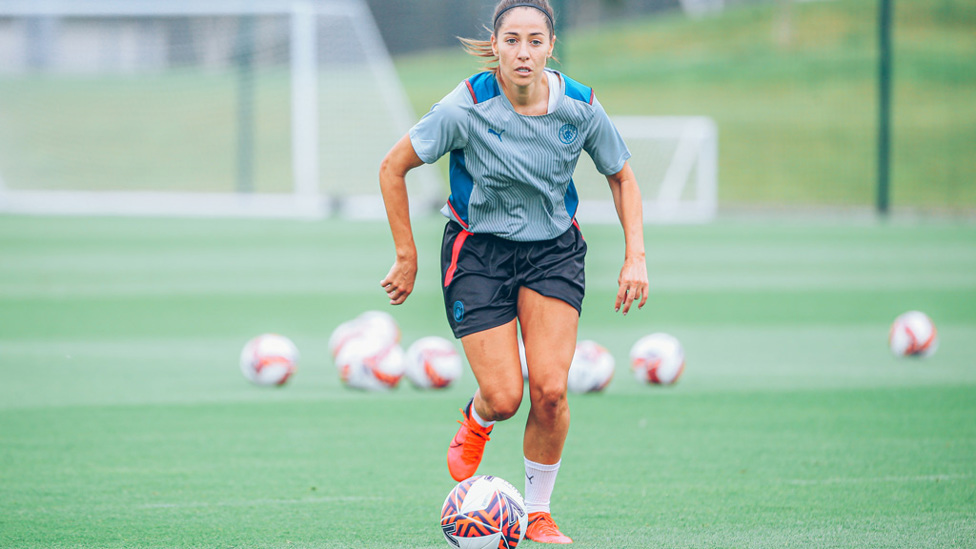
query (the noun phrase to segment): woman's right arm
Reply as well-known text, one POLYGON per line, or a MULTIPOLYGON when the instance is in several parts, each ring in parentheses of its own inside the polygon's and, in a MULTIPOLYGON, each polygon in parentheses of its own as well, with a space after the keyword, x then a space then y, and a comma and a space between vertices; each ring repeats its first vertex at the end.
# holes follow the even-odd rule
POLYGON ((402 304, 413 290, 417 269, 417 253, 410 221, 408 196, 405 179, 406 172, 423 164, 413 147, 409 135, 404 135, 387 154, 381 164, 379 175, 380 186, 395 246, 395 262, 386 277, 380 282, 389 297, 392 305, 402 304))

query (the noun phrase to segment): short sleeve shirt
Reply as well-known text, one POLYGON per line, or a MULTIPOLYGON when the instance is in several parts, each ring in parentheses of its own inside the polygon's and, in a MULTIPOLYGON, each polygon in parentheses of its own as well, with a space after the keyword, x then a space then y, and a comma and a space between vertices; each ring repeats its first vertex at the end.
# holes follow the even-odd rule
POLYGON ((572 178, 581 151, 587 151, 600 173, 610 175, 620 171, 631 154, 590 88, 556 72, 560 86, 555 104, 547 115, 529 116, 518 114, 501 89, 493 73, 487 70, 465 80, 431 109, 409 132, 414 151, 426 163, 432 163, 450 153, 450 195, 442 213, 473 233, 487 233, 515 241, 539 241, 557 237, 568 229, 574 218, 579 200, 572 178))

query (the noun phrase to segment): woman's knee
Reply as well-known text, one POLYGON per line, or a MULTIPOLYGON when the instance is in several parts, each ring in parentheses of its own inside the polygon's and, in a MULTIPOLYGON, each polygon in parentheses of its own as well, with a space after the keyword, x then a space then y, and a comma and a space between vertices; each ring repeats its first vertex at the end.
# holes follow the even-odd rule
POLYGON ((567 405, 567 388, 566 383, 558 380, 550 380, 541 382, 530 388, 531 398, 533 407, 546 411, 556 412, 567 405))
POLYGON ((515 415, 519 408, 522 398, 521 385, 518 391, 510 389, 498 390, 487 392, 483 389, 481 391, 481 396, 486 406, 490 410, 491 419, 497 421, 508 419, 515 415))

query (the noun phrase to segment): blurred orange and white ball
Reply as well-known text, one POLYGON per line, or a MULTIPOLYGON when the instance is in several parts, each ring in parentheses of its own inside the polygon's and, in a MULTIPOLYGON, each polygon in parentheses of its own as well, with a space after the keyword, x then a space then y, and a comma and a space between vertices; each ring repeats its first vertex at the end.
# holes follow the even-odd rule
POLYGON ((575 393, 584 393, 599 392, 606 388, 612 379, 615 367, 615 361, 613 356, 606 348, 592 340, 583 340, 578 342, 568 375, 567 384, 568 390, 575 393))
POLYGON ((893 354, 900 356, 926 357, 931 355, 938 349, 938 339, 936 327, 930 318, 924 313, 920 311, 909 311, 898 316, 893 323, 889 333, 889 346, 893 354))
POLYGON ((654 333, 643 337, 634 344, 630 351, 631 367, 636 379, 642 383, 664 385, 674 384, 682 374, 685 364, 685 357, 682 345, 675 337, 665 333, 654 333))
POLYGON ((395 388, 404 374, 405 366, 403 349, 399 345, 401 334, 399 327, 392 315, 382 311, 366 311, 355 318, 340 325, 330 335, 329 346, 340 380, 346 387, 369 391, 383 391, 395 388))
POLYGON ((278 386, 284 385, 296 370, 299 356, 298 350, 292 341, 286 337, 275 334, 262 334, 248 341, 242 351, 240 358, 240 365, 242 372, 246 378, 257 385, 278 386))
POLYGON ((415 387, 422 389, 441 389, 449 386, 461 377, 463 364, 461 356, 452 342, 444 338, 436 336, 428 336, 418 340, 409 346, 406 352, 406 376, 415 387))

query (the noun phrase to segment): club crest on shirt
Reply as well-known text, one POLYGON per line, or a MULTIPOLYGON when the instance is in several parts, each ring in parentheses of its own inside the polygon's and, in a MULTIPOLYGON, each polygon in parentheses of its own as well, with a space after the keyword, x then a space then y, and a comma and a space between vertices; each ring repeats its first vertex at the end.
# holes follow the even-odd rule
POLYGON ((573 143, 576 139, 578 134, 578 130, 576 126, 572 124, 567 123, 562 126, 559 130, 558 135, 561 142, 568 145, 573 143))

